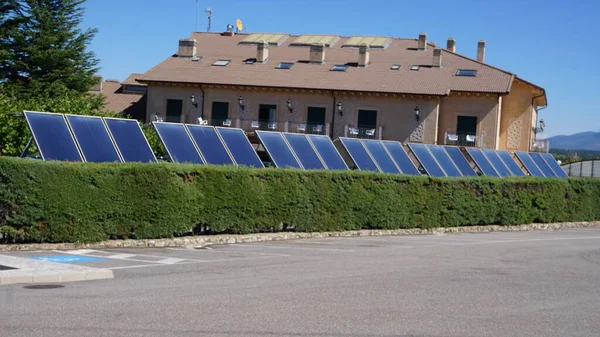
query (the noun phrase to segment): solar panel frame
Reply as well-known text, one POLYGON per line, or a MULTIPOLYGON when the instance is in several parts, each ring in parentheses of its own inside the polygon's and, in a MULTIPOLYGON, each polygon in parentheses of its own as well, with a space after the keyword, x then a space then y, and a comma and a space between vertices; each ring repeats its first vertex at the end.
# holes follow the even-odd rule
POLYGON ((463 176, 478 176, 477 172, 475 171, 462 152, 459 147, 453 146, 443 146, 444 151, 448 154, 458 169, 459 169, 463 176))
POLYGON ((52 160, 67 161, 82 162, 84 161, 83 156, 80 149, 77 144, 72 131, 64 115, 62 114, 46 112, 30 111, 24 111, 25 120, 31 132, 33 138, 36 144, 42 160, 52 160), (40 144, 39 139, 40 134, 36 134, 36 129, 32 126, 33 121, 29 117, 36 115, 61 116, 52 118, 61 118, 72 142, 74 149, 77 153, 78 157, 67 158, 63 159, 55 158, 50 158, 47 154, 49 153, 44 154, 43 145, 40 144))
POLYGON ((514 152, 514 153, 518 160, 520 161, 527 171, 531 176, 542 177, 547 177, 544 173, 537 165, 529 155, 527 152, 518 151, 514 152))
POLYGON ((413 154, 420 165, 425 171, 428 176, 435 177, 446 177, 447 175, 443 168, 439 164, 436 159, 433 155, 429 150, 425 144, 413 143, 407 143, 408 147, 413 154), (431 166, 428 164, 424 166, 424 159, 432 159, 435 166, 431 166), (427 156, 427 154, 431 158, 422 158, 422 156, 427 156), (440 171, 433 172, 437 170, 440 171), (424 151, 426 152, 419 152, 424 151))
POLYGON ((192 124, 185 124, 185 127, 190 135, 191 138, 200 153, 207 164, 214 165, 237 165, 232 155, 223 140, 221 136, 213 126, 192 124), (210 156, 208 152, 203 150, 203 144, 199 144, 196 138, 194 129, 207 130, 212 130, 212 131, 219 142, 220 146, 229 159, 228 163, 223 161, 219 157, 219 161, 215 161, 212 154, 210 156))
POLYGON ((463 175, 459 168, 457 166, 452 159, 448 154, 441 146, 437 145, 425 145, 438 164, 442 169, 448 177, 462 177, 463 175), (447 163, 449 165, 443 165, 447 163))
POLYGON ((276 167, 281 168, 285 168, 290 167, 300 169, 304 169, 300 161, 291 147, 281 132, 265 131, 257 130, 255 132, 259 140, 263 146, 276 167), (274 157, 275 149, 271 146, 275 144, 266 144, 271 141, 266 138, 271 136, 268 135, 272 135, 282 142, 285 146, 284 151, 287 150, 287 153, 283 153, 286 155, 291 155, 291 158, 286 158, 289 160, 294 159, 296 166, 292 165, 288 165, 278 164, 276 159, 274 158, 280 155, 276 154, 274 157))
POLYGON ((359 170, 364 171, 378 172, 382 172, 374 159, 361 141, 357 138, 339 137, 340 142, 350 157, 352 161, 359 170), (354 156, 351 151, 347 145, 352 145, 353 142, 357 142, 360 146, 364 151, 371 163, 361 161, 362 164, 368 164, 361 167, 357 161, 356 152, 354 156), (374 166, 375 171, 371 168, 367 168, 367 166, 372 163, 374 166))
POLYGON ((371 156, 382 173, 399 174, 401 173, 401 171, 386 149, 384 145, 379 140, 375 140, 361 139, 363 146, 371 156), (374 153, 373 150, 383 151, 383 153, 374 153), (379 145, 380 148, 370 148, 369 146, 375 146, 379 145), (391 171, 388 172, 389 164, 391 164, 391 171), (381 159, 378 154, 385 155, 381 159), (388 161, 386 164, 386 160, 388 161))
POLYGON ((502 150, 497 150, 496 152, 500 158, 508 168, 513 174, 515 176, 526 176, 526 175, 511 155, 508 151, 502 150))
POLYGON ((546 162, 540 154, 535 152, 529 152, 528 154, 544 174, 547 178, 558 177, 558 176, 546 162))
POLYGON ((291 150, 295 153, 298 160, 304 169, 322 169, 327 170, 327 167, 320 155, 312 143, 308 138, 306 134, 294 133, 284 132, 282 134, 285 139, 288 143, 291 150), (300 149, 296 149, 293 143, 291 138, 300 138, 304 139, 312 151, 312 154, 314 154, 313 160, 316 158, 320 164, 320 167, 316 167, 313 163, 309 163, 310 158, 306 158, 306 155, 311 156, 310 151, 309 153, 303 152, 299 153, 300 149), (304 157, 307 160, 303 160, 304 157))
POLYGON ((478 148, 470 147, 466 147, 466 150, 469 155, 482 174, 493 177, 500 177, 500 175, 489 161, 482 151, 478 148))
MULTIPOLYGON (((155 129, 160 140, 168 154, 171 161, 179 163, 188 163, 202 165, 206 164, 206 162, 190 134, 185 125, 180 123, 164 122, 156 122, 152 122, 155 129), (180 161, 177 154, 174 155, 173 149, 168 142, 165 137, 166 135, 162 133, 159 129, 161 125, 170 126, 180 126, 187 137, 188 137, 189 143, 192 147, 196 153, 198 161, 180 161)), ((182 145, 181 143, 177 145, 182 145)))
POLYGON ((264 168, 264 165, 258 154, 247 137, 243 129, 238 128, 222 127, 215 127, 215 129, 221 138, 224 144, 237 165, 241 165, 258 168, 264 168), (225 138, 221 132, 222 131, 226 132, 233 131, 241 134, 245 140, 254 155, 255 158, 260 165, 258 166, 242 164, 237 160, 235 155, 225 138))
POLYGON ((123 121, 129 123, 135 123, 142 137, 148 150, 151 155, 151 161, 144 161, 147 162, 156 162, 158 161, 147 139, 144 134, 142 129, 138 121, 133 119, 129 119, 110 117, 103 117, 106 126, 108 131, 115 143, 116 148, 124 162, 136 162, 134 161, 130 161, 124 156, 119 142, 115 136, 113 130, 112 131, 108 121, 123 121))
POLYGON ((401 172, 401 174, 416 175, 420 176, 421 173, 410 158, 401 143, 397 141, 390 141, 382 140, 381 142, 386 150, 401 172), (394 151, 394 146, 396 149, 400 149, 400 152, 394 151), (409 164, 409 166, 405 168, 404 164, 409 164), (396 156, 399 154, 401 156, 396 156), (401 162, 398 161, 401 160, 401 162))
POLYGON ((84 162, 119 162, 123 163, 123 159, 117 149, 115 142, 106 125, 103 118, 99 116, 91 116, 68 114, 64 114, 65 118, 72 132, 73 137, 79 149, 84 162), (112 150, 113 150, 117 160, 115 161, 100 161, 94 160, 90 161, 86 153, 85 147, 82 143, 78 136, 73 123, 72 123, 71 119, 79 119, 79 118, 91 120, 97 120, 101 123, 106 135, 112 146, 112 150))
POLYGON ((568 175, 562 168, 558 163, 552 154, 548 153, 542 153, 541 156, 546 162, 558 177, 562 178, 566 178, 570 177, 568 175))
POLYGON ((496 150, 488 149, 480 149, 483 154, 488 160, 492 165, 498 174, 502 177, 506 177, 513 176, 512 171, 505 165, 503 160, 499 157, 495 151, 496 150))
POLYGON ((340 153, 339 153, 330 137, 325 135, 319 135, 307 134, 307 138, 313 146, 325 165, 328 170, 349 170, 349 168, 340 153), (325 148, 320 147, 325 144, 328 144, 324 146, 331 152, 335 154, 335 163, 330 161, 330 157, 325 156, 329 154, 324 153, 325 148), (321 144, 314 144, 318 139, 321 144), (339 168, 339 164, 343 165, 342 169, 339 168), (336 164, 336 168, 333 167, 332 164, 336 164))

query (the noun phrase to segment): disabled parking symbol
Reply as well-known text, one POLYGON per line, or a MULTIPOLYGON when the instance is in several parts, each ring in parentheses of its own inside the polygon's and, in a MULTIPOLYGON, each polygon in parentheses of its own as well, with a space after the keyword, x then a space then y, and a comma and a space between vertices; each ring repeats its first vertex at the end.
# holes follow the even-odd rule
POLYGON ((29 259, 36 260, 52 262, 63 263, 67 263, 88 262, 93 262, 105 260, 107 259, 103 258, 92 257, 82 256, 73 256, 59 255, 54 256, 43 256, 29 257, 29 259))

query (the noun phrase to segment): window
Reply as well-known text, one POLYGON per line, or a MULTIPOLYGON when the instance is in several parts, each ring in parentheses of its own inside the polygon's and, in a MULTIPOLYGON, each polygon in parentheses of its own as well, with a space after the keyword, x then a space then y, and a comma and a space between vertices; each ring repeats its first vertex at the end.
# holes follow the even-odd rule
POLYGON ((216 61, 211 65, 216 66, 226 66, 232 61, 228 60, 218 60, 216 61))
POLYGON ((211 125, 216 126, 222 126, 224 121, 228 119, 229 103, 227 102, 212 102, 211 117, 211 125))
POLYGON ((178 99, 169 99, 167 100, 166 109, 166 122, 180 123, 181 121, 181 117, 183 105, 183 101, 178 99))
POLYGON ((349 66, 347 65, 335 65, 329 70, 334 71, 345 71, 347 70, 349 66))
POLYGON ((418 65, 413 65, 411 68, 412 71, 418 71, 420 68, 420 66, 418 65))
POLYGON ((293 67, 294 63, 288 62, 281 62, 274 68, 279 69, 291 69, 293 67))
POLYGON ((255 58, 248 58, 250 59, 247 59, 243 62, 247 64, 252 64, 256 63, 257 59, 255 58))
POLYGON ((393 64, 395 65, 392 65, 390 69, 393 70, 399 70, 401 66, 397 64, 393 64))
POLYGON ((358 110, 358 119, 357 124, 360 138, 368 138, 373 136, 372 132, 376 129, 377 121, 377 110, 358 110))
POLYGON ((326 109, 322 107, 308 107, 307 116, 307 121, 306 126, 307 124, 306 132, 313 134, 323 134, 324 124, 325 126, 326 109))
POLYGON ((456 76, 476 76, 477 72, 477 70, 469 69, 459 69, 456 74, 456 76))

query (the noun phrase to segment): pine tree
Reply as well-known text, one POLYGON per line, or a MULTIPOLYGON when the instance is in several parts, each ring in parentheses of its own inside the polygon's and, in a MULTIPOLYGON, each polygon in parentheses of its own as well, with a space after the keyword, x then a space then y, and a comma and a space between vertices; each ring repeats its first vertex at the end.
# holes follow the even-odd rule
POLYGON ((23 21, 23 16, 19 14, 20 5, 17 0, 5 0, 0 5, 0 83, 16 79, 16 69, 14 65, 16 56, 15 51, 19 43, 14 39, 19 35, 18 32, 19 28, 23 21))

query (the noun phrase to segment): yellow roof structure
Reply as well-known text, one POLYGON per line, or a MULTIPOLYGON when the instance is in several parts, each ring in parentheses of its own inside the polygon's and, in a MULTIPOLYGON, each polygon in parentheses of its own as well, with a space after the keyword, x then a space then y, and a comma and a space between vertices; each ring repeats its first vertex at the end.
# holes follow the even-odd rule
POLYGON ((392 40, 392 37, 372 37, 354 36, 349 39, 344 43, 343 47, 358 47, 362 44, 366 44, 371 48, 384 49, 388 47, 392 40))
POLYGON ((331 47, 340 39, 339 36, 331 35, 301 35, 293 41, 290 45, 293 46, 308 46, 314 44, 323 44, 327 47, 331 47))
POLYGON ((241 44, 256 44, 262 41, 266 41, 270 45, 279 45, 285 41, 289 36, 288 34, 284 34, 262 33, 254 33, 249 35, 239 42, 241 44))

